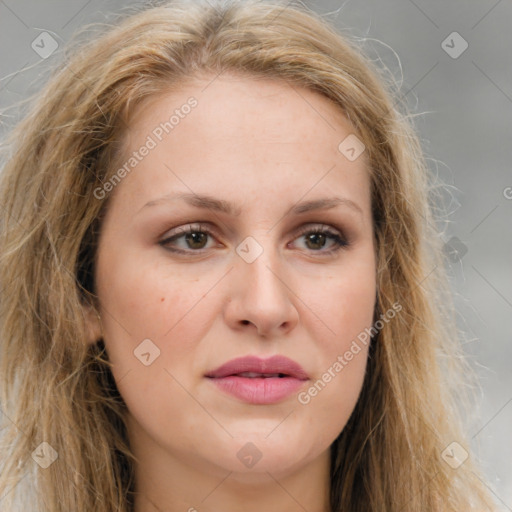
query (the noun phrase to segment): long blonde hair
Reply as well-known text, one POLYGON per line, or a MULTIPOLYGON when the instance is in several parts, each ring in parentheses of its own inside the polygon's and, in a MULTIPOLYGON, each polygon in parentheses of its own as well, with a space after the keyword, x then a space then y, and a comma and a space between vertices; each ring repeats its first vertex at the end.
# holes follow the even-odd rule
POLYGON ((432 201, 432 184, 411 120, 386 81, 354 41, 340 34, 329 22, 298 4, 261 0, 214 2, 210 1, 155 4, 125 17, 94 38, 68 46, 66 56, 4 144, 0 191, 0 384, 3 427, 1 432, 0 505, 3 510, 13 512, 18 502, 33 500, 23 510, 62 512, 132 512, 135 458, 130 449, 125 426, 126 408, 111 373, 103 340, 90 347, 83 305, 97 306, 94 290, 94 264, 98 235, 109 196, 99 200, 93 192, 115 173, 132 111, 145 98, 170 91, 199 73, 217 74, 228 71, 255 77, 268 77, 319 92, 341 108, 366 146, 369 164, 376 249, 378 297, 375 318, 399 302, 403 309, 393 321, 387 322, 372 340, 363 390, 350 420, 331 447, 331 512, 494 510, 471 456, 455 470, 441 454, 453 441, 469 451, 461 420, 461 378, 468 369, 462 359, 432 201), (58 456, 47 469, 35 463, 39 452, 58 456))

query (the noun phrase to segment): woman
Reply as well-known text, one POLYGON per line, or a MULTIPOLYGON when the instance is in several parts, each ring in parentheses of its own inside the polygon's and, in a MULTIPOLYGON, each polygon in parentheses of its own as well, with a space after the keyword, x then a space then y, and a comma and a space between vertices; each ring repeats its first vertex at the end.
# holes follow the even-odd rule
POLYGON ((77 48, 51 79, 29 115, 13 130, 0 184, 2 211, 0 283, 2 409, 5 413, 0 484, 3 510, 50 510, 146 512, 187 510, 430 511, 493 510, 458 419, 456 387, 462 371, 440 249, 428 201, 428 178, 418 141, 406 118, 394 106, 391 93, 361 52, 318 16, 296 6, 267 1, 168 4, 130 16, 95 40, 77 48))

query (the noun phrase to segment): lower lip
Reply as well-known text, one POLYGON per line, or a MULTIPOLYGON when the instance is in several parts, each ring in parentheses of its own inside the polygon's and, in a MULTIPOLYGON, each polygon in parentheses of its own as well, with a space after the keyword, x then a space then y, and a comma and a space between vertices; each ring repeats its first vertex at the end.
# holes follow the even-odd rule
POLYGON ((222 378, 209 378, 213 383, 223 391, 243 401, 253 404, 272 404, 281 401, 299 390, 306 381, 291 377, 250 378, 235 376, 230 376, 222 378))

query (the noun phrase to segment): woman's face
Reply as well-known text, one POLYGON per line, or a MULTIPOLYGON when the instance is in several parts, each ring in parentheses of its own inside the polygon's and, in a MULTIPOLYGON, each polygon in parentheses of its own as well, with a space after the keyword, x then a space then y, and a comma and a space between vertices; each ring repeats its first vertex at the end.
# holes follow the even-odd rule
POLYGON ((367 346, 360 343, 356 352, 353 341, 372 323, 376 290, 369 178, 366 156, 351 138, 339 145, 354 129, 330 101, 314 92, 281 82, 224 75, 194 82, 175 92, 146 101, 137 111, 127 136, 125 173, 120 171, 102 229, 97 257, 96 280, 104 340, 117 385, 129 411, 128 430, 132 447, 142 463, 171 467, 201 468, 222 476, 228 471, 241 480, 257 479, 269 471, 277 478, 314 463, 328 469, 328 449, 348 421, 361 389, 366 366, 367 346), (246 360, 215 371, 236 358, 250 358, 246 360))

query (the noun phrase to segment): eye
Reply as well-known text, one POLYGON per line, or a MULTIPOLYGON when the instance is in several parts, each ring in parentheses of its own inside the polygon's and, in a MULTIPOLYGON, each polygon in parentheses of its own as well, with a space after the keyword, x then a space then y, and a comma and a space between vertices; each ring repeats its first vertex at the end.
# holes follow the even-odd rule
MULTIPOLYGON (((177 228, 176 232, 158 243, 168 250, 176 253, 189 254, 194 252, 199 253, 212 247, 206 247, 209 237, 213 239, 214 233, 208 227, 200 224, 196 224, 181 228, 177 228), (182 242, 181 247, 177 247, 179 241, 182 242)), ((305 248, 310 251, 327 255, 335 252, 344 247, 349 245, 340 232, 334 231, 326 226, 305 227, 299 232, 296 239, 305 237, 305 248), (330 240, 331 249, 323 250, 330 240)))
POLYGON ((173 252, 181 253, 194 252, 199 252, 204 249, 209 237, 213 237, 212 231, 205 226, 198 224, 190 225, 184 228, 177 228, 176 233, 158 243, 173 252), (176 245, 176 241, 181 240, 185 243, 185 247, 179 248, 175 248, 169 247, 171 244, 176 245), (191 249, 192 251, 186 250, 191 249))
POLYGON ((328 226, 323 226, 307 227, 303 228, 298 234, 298 238, 305 237, 305 242, 306 248, 314 252, 320 252, 323 254, 332 254, 340 249, 349 245, 348 241, 344 239, 342 234, 340 232, 331 230, 328 226), (331 248, 327 250, 322 250, 330 239, 331 243, 331 248))

